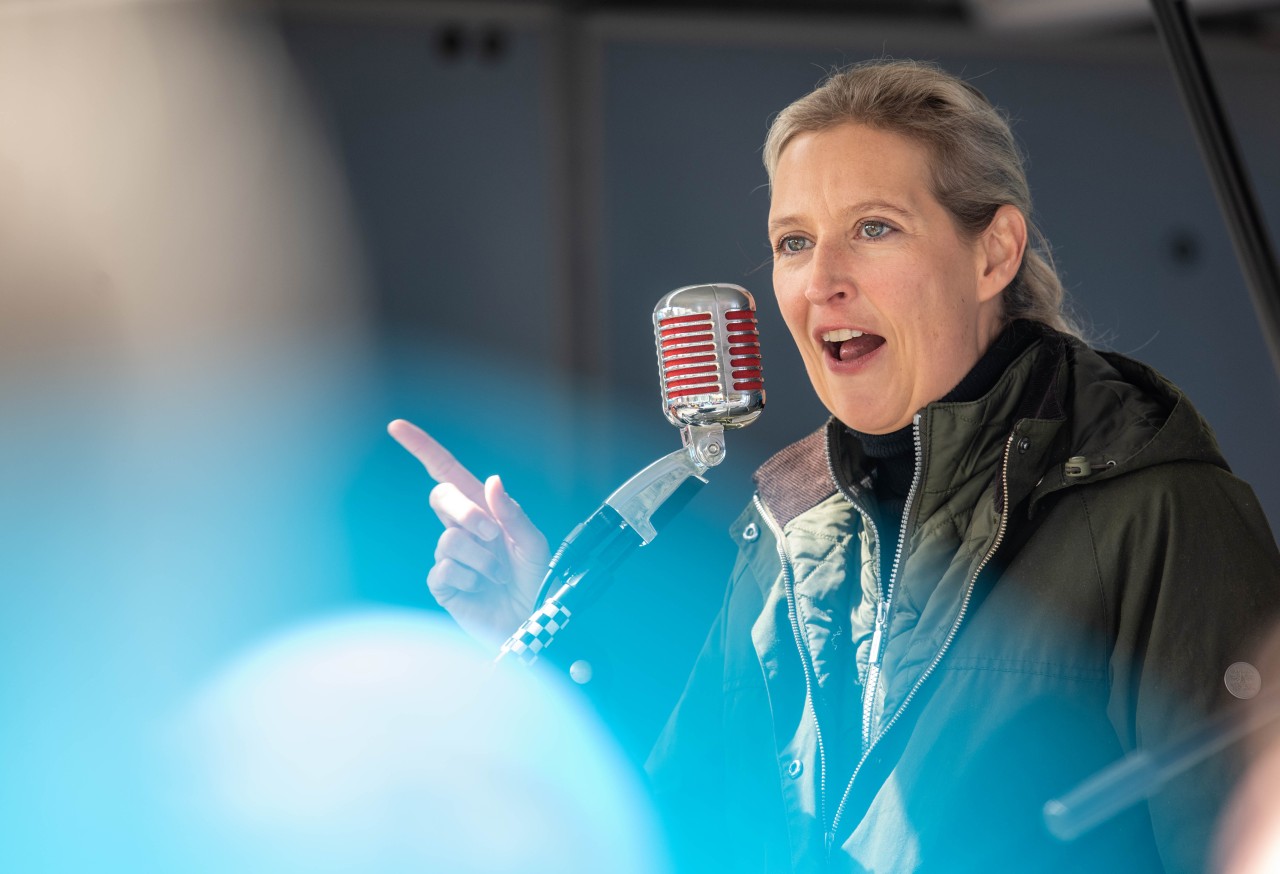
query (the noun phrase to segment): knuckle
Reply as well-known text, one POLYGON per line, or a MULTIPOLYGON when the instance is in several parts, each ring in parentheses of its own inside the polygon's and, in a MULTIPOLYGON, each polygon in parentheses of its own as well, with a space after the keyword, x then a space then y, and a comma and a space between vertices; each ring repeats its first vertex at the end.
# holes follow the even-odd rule
POLYGON ((500 580, 502 575, 502 564, 496 555, 486 550, 479 556, 476 569, 479 573, 491 580, 500 580))
POLYGON ((490 522, 490 517, 484 511, 472 504, 466 510, 463 515, 463 520, 466 527, 472 531, 478 531, 482 524, 486 522, 490 522))
POLYGON ((452 527, 446 529, 437 543, 435 554, 437 560, 451 560, 459 565, 483 571, 483 562, 490 557, 489 550, 481 543, 477 541, 476 537, 464 528, 452 527))
POLYGON ((435 553, 437 561, 457 555, 463 534, 460 529, 453 527, 448 527, 443 532, 437 542, 435 553))
POLYGON ((429 571, 426 578, 426 583, 430 593, 438 598, 442 596, 449 588, 446 582, 448 571, 445 566, 449 561, 447 558, 436 562, 429 571))
POLYGON ((449 558, 445 558, 435 564, 428 574, 427 581, 428 588, 438 599, 451 597, 455 592, 471 590, 475 586, 469 577, 473 577, 474 573, 464 566, 449 558))

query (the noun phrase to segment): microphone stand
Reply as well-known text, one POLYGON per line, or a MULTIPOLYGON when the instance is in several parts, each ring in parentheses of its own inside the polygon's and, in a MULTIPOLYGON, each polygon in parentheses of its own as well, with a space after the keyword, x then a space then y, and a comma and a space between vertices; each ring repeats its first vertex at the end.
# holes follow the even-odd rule
POLYGON ((613 570, 637 548, 652 542, 662 528, 707 483, 702 474, 722 461, 725 455, 723 425, 685 425, 681 431, 683 448, 654 461, 611 494, 594 514, 574 528, 553 556, 535 601, 541 605, 502 645, 497 658, 498 662, 512 656, 531 666, 571 619, 573 612, 593 600, 603 589, 613 570))

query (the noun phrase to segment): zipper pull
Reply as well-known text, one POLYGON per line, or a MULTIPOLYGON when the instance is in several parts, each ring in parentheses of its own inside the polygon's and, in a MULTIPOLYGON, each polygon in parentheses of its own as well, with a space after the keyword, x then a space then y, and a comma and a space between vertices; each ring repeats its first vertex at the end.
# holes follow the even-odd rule
POLYGON ((876 615, 869 659, 870 663, 874 665, 879 663, 883 638, 883 634, 887 624, 887 603, 882 599, 877 604, 876 615))

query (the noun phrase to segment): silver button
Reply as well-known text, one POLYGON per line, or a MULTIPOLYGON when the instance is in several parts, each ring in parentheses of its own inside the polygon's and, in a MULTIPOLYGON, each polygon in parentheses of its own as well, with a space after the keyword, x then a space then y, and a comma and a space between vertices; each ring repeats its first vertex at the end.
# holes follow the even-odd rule
POLYGON ((1235 697, 1241 699, 1249 699, 1254 697, 1261 691, 1262 681, 1260 673, 1256 667, 1246 662, 1236 662, 1229 666, 1224 675, 1224 682, 1229 692, 1235 697))
POLYGON ((585 685, 590 682, 593 677, 593 668, 589 661, 581 659, 575 661, 570 665, 569 674, 572 680, 579 685, 585 685))
POLYGON ((748 542, 753 542, 758 539, 759 533, 759 529, 755 523, 749 523, 744 529, 742 533, 743 539, 748 542))
POLYGON ((795 779, 802 775, 804 768, 803 763, 799 760, 794 760, 787 766, 787 773, 790 778, 795 779))

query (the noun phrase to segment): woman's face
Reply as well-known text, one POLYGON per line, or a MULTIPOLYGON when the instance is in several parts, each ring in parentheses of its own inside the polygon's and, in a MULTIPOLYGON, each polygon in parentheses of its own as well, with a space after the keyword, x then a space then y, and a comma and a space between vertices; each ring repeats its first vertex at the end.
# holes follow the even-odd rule
POLYGON ((773 283, 781 312, 801 353, 814 388, 830 412, 850 428, 869 433, 889 433, 910 423, 916 411, 955 388, 1000 331, 1001 319, 999 293, 1013 276, 1007 267, 993 267, 1008 247, 989 229, 973 241, 962 238, 949 214, 930 192, 929 154, 924 147, 898 134, 849 123, 825 131, 798 135, 785 146, 773 175, 769 230, 774 256, 773 283))

